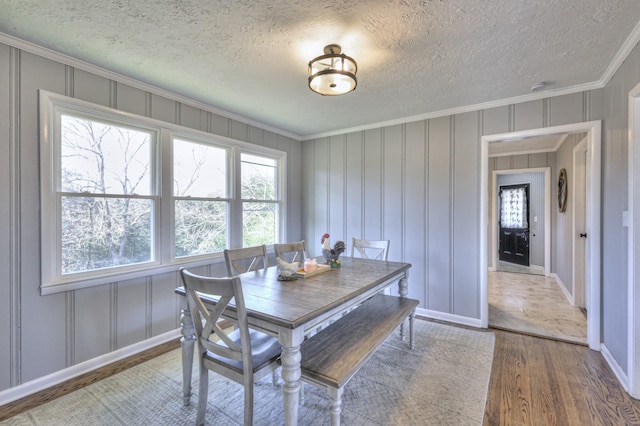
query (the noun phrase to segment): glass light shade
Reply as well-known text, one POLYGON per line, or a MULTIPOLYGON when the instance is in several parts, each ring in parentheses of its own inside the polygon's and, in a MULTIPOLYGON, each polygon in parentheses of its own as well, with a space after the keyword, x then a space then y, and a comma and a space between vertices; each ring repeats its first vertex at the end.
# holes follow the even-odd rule
POLYGON ((354 59, 344 54, 340 53, 340 47, 336 45, 330 45, 325 48, 325 54, 316 58, 309 62, 309 74, 308 83, 310 89, 322 95, 330 96, 341 95, 353 91, 357 85, 356 71, 357 73, 357 65, 354 59))

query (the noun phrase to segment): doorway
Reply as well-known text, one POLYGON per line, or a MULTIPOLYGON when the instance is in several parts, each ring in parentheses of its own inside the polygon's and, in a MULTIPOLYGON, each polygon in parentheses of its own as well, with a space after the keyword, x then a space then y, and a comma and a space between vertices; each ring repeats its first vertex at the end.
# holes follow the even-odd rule
POLYGON ((586 162, 586 173, 589 178, 587 185, 588 200, 587 205, 587 232, 595 237, 587 239, 587 256, 590 260, 588 264, 587 277, 588 286, 587 293, 587 308, 589 312, 587 323, 588 344, 591 349, 600 350, 600 322, 601 318, 600 309, 600 293, 601 289, 600 274, 600 241, 598 237, 600 233, 600 155, 601 125, 600 121, 595 121, 509 133, 483 136, 481 140, 481 208, 480 212, 481 232, 481 256, 480 267, 481 289, 481 322, 483 327, 488 327, 489 317, 488 288, 488 265, 489 257, 487 253, 488 246, 488 212, 489 148, 490 144, 504 144, 515 141, 559 134, 587 133, 587 145, 589 156, 586 162))
POLYGON ((524 184, 508 185, 499 186, 499 233, 498 237, 499 243, 499 261, 526 267, 530 267, 529 254, 529 241, 530 237, 529 222, 529 183, 524 184))

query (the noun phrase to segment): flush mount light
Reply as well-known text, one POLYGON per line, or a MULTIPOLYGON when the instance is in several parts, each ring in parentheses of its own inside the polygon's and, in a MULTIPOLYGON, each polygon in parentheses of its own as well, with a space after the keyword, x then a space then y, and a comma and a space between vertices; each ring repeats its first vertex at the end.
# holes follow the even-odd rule
POLYGON ((324 55, 317 57, 309 62, 308 69, 309 74, 308 81, 309 88, 313 91, 322 95, 329 96, 341 95, 353 91, 357 85, 357 64, 354 59, 341 53, 341 47, 335 43, 324 47, 324 55))

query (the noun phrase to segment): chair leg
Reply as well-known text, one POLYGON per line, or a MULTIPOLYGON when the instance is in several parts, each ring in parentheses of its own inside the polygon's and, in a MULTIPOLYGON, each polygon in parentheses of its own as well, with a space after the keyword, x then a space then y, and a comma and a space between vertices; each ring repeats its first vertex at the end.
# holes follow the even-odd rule
POLYGON ((299 398, 299 405, 304 405, 305 401, 305 392, 304 390, 305 386, 304 382, 301 381, 300 383, 299 398))
POLYGON ((199 392, 197 412, 196 422, 196 426, 204 425, 204 421, 207 407, 208 395, 208 370, 204 366, 201 358, 199 369, 199 392))
POLYGON ((278 368, 277 368, 273 370, 272 375, 272 383, 274 387, 278 386, 279 378, 278 368))
POLYGON ((253 409, 254 403, 253 381, 253 377, 246 377, 245 375, 244 380, 244 426, 253 426, 253 409))

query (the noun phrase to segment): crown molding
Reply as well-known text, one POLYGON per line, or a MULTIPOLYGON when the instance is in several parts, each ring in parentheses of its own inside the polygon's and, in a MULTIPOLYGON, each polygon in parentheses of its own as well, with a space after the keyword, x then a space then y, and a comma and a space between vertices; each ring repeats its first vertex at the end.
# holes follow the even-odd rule
POLYGON ((0 33, 0 42, 18 49, 91 73, 148 92, 171 99, 186 105, 199 109, 258 128, 300 141, 302 137, 298 135, 248 118, 178 94, 109 70, 38 45, 1 32, 0 33))
POLYGON ((603 87, 607 84, 623 63, 640 40, 640 20, 631 33, 627 38, 604 73, 600 80, 603 87))
POLYGON ((430 119, 460 114, 525 102, 575 93, 597 89, 605 86, 599 81, 588 83, 555 90, 550 90, 487 102, 437 111, 396 119, 337 130, 302 136, 303 141, 361 131, 430 119))

